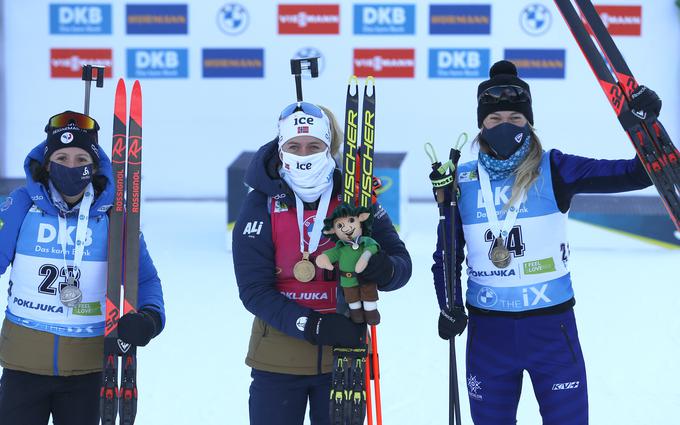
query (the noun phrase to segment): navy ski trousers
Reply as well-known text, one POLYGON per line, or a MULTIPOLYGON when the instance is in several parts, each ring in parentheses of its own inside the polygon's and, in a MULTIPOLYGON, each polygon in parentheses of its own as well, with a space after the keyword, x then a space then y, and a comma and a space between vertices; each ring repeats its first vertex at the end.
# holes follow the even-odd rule
POLYGON ((529 316, 519 318, 471 313, 469 318, 466 363, 466 381, 472 418, 475 425, 514 425, 522 387, 523 371, 527 371, 532 383, 544 425, 588 425, 588 404, 585 365, 578 337, 573 308, 563 313, 529 316))
POLYGON ((25 425, 47 425, 51 414, 54 425, 98 425, 100 416, 99 411, 99 393, 102 381, 102 373, 96 373, 65 377, 40 375, 8 369, 4 369, 0 381, 0 424, 25 425))
POLYGON ((250 425, 303 425, 308 400, 310 408, 310 420, 312 425, 330 425, 329 404, 331 381, 331 374, 324 374, 307 376, 273 373, 252 369, 251 376, 253 380, 250 387, 249 409, 250 415, 250 425))

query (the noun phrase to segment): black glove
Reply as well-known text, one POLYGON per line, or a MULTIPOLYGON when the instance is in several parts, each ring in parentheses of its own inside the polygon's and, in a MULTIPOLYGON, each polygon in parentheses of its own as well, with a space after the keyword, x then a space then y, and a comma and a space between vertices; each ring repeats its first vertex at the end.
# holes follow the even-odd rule
POLYGON ((357 275, 360 284, 373 283, 377 284, 380 287, 387 285, 392 279, 394 272, 394 266, 388 254, 384 250, 379 250, 377 253, 371 256, 365 270, 357 275))
POLYGON ((125 314, 119 319, 118 326, 118 335, 121 340, 127 343, 137 346, 146 346, 152 338, 157 335, 161 328, 161 321, 160 314, 154 310, 150 309, 143 309, 138 312, 125 314))
POLYGON ((361 346, 365 338, 366 330, 364 324, 355 324, 348 318, 343 315, 335 313, 321 315, 317 312, 312 312, 309 316, 304 331, 304 338, 314 345, 328 345, 353 348, 361 346))
POLYGON ((462 334, 466 327, 468 318, 463 307, 454 307, 452 311, 441 311, 438 322, 438 330, 439 336, 443 339, 448 340, 454 336, 462 334))
POLYGON ((646 119, 648 114, 652 114, 655 116, 659 116, 662 105, 662 102, 658 95, 652 90, 643 85, 639 85, 631 94, 631 98, 629 105, 633 114, 639 118, 646 119))

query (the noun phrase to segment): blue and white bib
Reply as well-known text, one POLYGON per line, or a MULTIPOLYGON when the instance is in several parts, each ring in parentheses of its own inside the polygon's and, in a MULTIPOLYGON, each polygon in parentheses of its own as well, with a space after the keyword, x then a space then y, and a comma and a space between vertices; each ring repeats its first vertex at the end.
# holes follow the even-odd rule
MULTIPOLYGON (((460 192, 459 207, 467 249, 468 284, 466 299, 469 304, 482 309, 511 312, 525 311, 548 307, 562 303, 574 297, 567 263, 569 250, 566 234, 567 215, 559 211, 552 187, 549 153, 544 153, 540 167, 540 175, 527 193, 526 200, 522 203, 515 223, 505 240, 506 247, 511 253, 512 261, 506 269, 497 268, 490 260, 490 254, 495 238, 487 220, 477 169, 477 161, 462 164, 459 168, 459 180, 460 192)), ((507 213, 503 208, 511 197, 514 175, 504 180, 490 181, 499 222, 503 222, 507 213)))
POLYGON ((90 218, 87 229, 83 259, 76 275, 76 284, 83 293, 82 302, 73 308, 67 308, 60 301, 59 292, 66 284, 66 280, 73 263, 75 231, 77 224, 77 214, 67 217, 67 234, 60 234, 58 217, 44 213, 34 204, 25 217, 18 237, 15 256, 11 272, 7 312, 7 319, 18 325, 65 336, 78 337, 89 337, 103 335, 105 315, 105 304, 107 271, 108 215, 102 215, 90 218), (62 252, 61 238, 66 238, 66 264, 62 252))

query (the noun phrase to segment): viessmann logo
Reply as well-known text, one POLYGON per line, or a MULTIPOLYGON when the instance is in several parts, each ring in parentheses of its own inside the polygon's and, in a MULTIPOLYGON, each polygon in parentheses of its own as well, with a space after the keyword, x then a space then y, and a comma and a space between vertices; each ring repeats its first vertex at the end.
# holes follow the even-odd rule
POLYGON ((81 78, 82 64, 90 64, 108 67, 105 73, 106 78, 110 78, 113 74, 112 65, 112 49, 60 49, 56 48, 50 50, 50 65, 52 78, 81 78))
POLYGON ((414 78, 415 58, 414 49, 355 49, 353 62, 354 64, 354 74, 360 77, 373 76, 377 77, 398 78, 414 78))
POLYGON ((611 35, 641 36, 642 14, 642 6, 627 6, 605 5, 599 5, 595 7, 607 29, 611 35))
POLYGON ((302 4, 288 5, 280 4, 278 7, 278 30, 279 34, 339 34, 340 18, 340 6, 337 4, 325 4, 321 5, 309 4, 302 4))

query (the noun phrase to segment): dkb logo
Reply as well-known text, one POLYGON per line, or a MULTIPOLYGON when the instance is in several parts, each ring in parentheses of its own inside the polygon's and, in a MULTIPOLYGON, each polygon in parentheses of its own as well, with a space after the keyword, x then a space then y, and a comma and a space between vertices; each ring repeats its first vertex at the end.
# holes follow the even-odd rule
POLYGON ((429 54, 429 74, 430 78, 483 78, 489 67, 490 53, 489 49, 430 49, 429 54))
POLYGON ((399 34, 415 34, 415 5, 409 5, 386 4, 378 5, 360 5, 358 4, 354 6, 354 34, 378 34, 382 35, 399 34))
POLYGON ((187 78, 188 74, 188 49, 127 49, 128 78, 187 78))
POLYGON ((111 34, 111 5, 97 4, 50 4, 50 34, 111 34))

